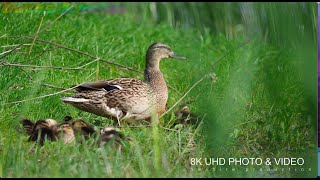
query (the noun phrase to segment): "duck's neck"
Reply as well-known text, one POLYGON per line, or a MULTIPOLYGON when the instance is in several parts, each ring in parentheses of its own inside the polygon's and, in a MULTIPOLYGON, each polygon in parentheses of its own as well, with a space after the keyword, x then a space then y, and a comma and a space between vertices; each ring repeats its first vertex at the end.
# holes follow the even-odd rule
POLYGON ((149 62, 147 59, 146 69, 145 67, 144 75, 145 81, 149 84, 153 91, 156 97, 157 111, 164 111, 167 102, 168 96, 168 92, 166 83, 162 73, 161 72, 159 66, 160 59, 152 60, 149 59, 149 62))

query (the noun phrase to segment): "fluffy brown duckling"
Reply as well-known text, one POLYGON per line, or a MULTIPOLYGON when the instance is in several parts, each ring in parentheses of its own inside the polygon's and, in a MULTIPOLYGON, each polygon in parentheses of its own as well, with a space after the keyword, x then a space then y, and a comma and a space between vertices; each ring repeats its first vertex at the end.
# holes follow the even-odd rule
POLYGON ((78 119, 76 120, 71 123, 72 125, 72 127, 76 134, 79 134, 86 139, 87 139, 95 133, 95 130, 93 126, 87 123, 83 120, 82 119, 78 119))
POLYGON ((177 123, 175 124, 199 124, 199 118, 196 114, 192 113, 187 104, 184 104, 180 105, 178 110, 174 112, 177 119, 177 123))
POLYGON ((53 130, 55 134, 55 135, 59 140, 63 140, 64 145, 65 144, 68 144, 74 142, 75 138, 74 129, 73 131, 72 125, 68 122, 63 122, 59 124, 55 126, 54 126, 53 130))
POLYGON ((123 133, 119 131, 114 127, 106 127, 102 129, 101 128, 100 135, 98 140, 98 144, 99 146, 103 146, 106 144, 113 143, 114 147, 118 149, 118 150, 122 152, 125 145, 127 141, 132 141, 132 139, 130 137, 126 137, 123 133))
POLYGON ((34 123, 31 120, 27 119, 23 119, 22 122, 22 124, 26 132, 29 136, 28 141, 38 141, 42 147, 42 144, 43 146, 45 140, 53 141, 57 140, 57 139, 54 132, 54 128, 57 124, 57 122, 53 119, 43 119, 39 120, 34 123))
POLYGON ((96 132, 93 126, 89 124, 83 120, 81 119, 77 119, 73 121, 71 120, 74 119, 70 116, 65 116, 64 118, 64 122, 69 122, 71 125, 73 129, 76 136, 79 135, 85 139, 86 140, 96 132))

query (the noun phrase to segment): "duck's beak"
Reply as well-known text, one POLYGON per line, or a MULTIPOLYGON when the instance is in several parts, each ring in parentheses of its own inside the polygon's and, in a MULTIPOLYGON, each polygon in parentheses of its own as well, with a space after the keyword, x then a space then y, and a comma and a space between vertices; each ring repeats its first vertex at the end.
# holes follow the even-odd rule
POLYGON ((173 52, 168 56, 172 58, 179 59, 186 60, 187 58, 181 55, 177 54, 174 52, 173 52))

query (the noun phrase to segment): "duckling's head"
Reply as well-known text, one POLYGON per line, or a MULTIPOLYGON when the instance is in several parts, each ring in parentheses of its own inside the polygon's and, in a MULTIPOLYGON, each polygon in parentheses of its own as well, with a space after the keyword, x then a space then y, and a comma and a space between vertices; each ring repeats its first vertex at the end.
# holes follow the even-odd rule
POLYGON ((124 138, 124 136, 120 133, 118 131, 115 127, 106 127, 102 129, 101 128, 100 135, 100 143, 98 144, 103 145, 109 141, 115 138, 116 141, 120 141, 119 140, 124 138))
POLYGON ((58 134, 62 132, 64 134, 72 134, 74 133, 71 125, 69 124, 71 123, 67 123, 65 122, 60 124, 56 127, 56 131, 58 134))
POLYGON ((81 128, 89 126, 86 122, 81 119, 78 119, 72 122, 72 127, 75 129, 81 129, 81 128))
POLYGON ((50 126, 50 128, 56 125, 57 125, 57 124, 56 120, 52 119, 45 119, 45 121, 48 125, 49 128, 50 126))
POLYGON ((102 129, 101 130, 100 132, 101 136, 102 136, 107 139, 110 139, 114 137, 115 136, 121 136, 120 133, 115 129, 117 128, 111 127, 106 127, 102 129))
POLYGON ((55 126, 56 128, 55 132, 55 136, 59 138, 57 139, 62 139, 65 145, 66 144, 74 142, 75 137, 73 129, 70 123, 66 122, 62 122, 64 123, 60 123, 59 125, 55 126))
POLYGON ((108 143, 112 143, 113 141, 113 148, 117 148, 120 152, 123 152, 124 149, 127 149, 128 145, 130 145, 133 141, 134 140, 130 137, 125 136, 123 132, 119 131, 117 128, 113 127, 106 127, 101 130, 100 135, 99 142, 99 146, 102 146, 108 143))
POLYGON ((187 114, 190 114, 191 112, 188 106, 189 105, 184 104, 179 107, 179 110, 176 111, 175 114, 178 119, 187 114))
POLYGON ((186 58, 182 56, 177 54, 171 50, 171 48, 167 45, 162 43, 156 42, 149 46, 146 56, 147 62, 147 67, 151 68, 154 67, 158 67, 159 65, 160 60, 164 58, 171 58, 182 59, 186 59, 186 58))
POLYGON ((186 113, 190 113, 191 112, 188 106, 189 105, 185 105, 185 104, 181 106, 180 107, 181 112, 186 113))
POLYGON ((92 133, 95 132, 94 128, 83 120, 82 119, 78 119, 72 122, 72 126, 74 130, 78 131, 82 130, 88 133, 92 133))

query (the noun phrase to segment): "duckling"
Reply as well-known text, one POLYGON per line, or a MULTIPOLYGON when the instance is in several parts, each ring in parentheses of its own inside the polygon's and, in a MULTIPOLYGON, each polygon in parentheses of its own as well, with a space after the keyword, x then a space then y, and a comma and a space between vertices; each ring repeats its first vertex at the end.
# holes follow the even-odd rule
POLYGON ((69 122, 71 125, 74 131, 74 134, 77 135, 79 134, 86 139, 87 139, 96 132, 93 126, 87 123, 83 120, 81 119, 77 119, 73 121, 70 121, 74 118, 70 116, 65 116, 63 120, 65 122, 69 122))
POLYGON ((131 123, 145 120, 149 120, 154 111, 159 116, 165 112, 167 100, 168 100, 168 91, 166 82, 160 69, 160 59, 167 58, 186 59, 186 58, 175 53, 168 45, 161 43, 154 43, 149 46, 146 55, 146 66, 144 72, 144 80, 129 78, 118 78, 101 81, 84 83, 75 87, 78 93, 70 97, 64 97, 61 99, 63 102, 71 105, 78 109, 100 116, 112 119, 117 120, 119 125, 122 120, 131 123))
POLYGON ((65 144, 68 144, 74 142, 75 138, 74 129, 73 131, 72 125, 68 122, 63 122, 54 127, 55 136, 58 138, 56 139, 63 140, 64 145, 65 144))
POLYGON ((22 122, 22 124, 24 128, 26 131, 27 135, 29 135, 28 141, 38 141, 42 147, 44 144, 45 139, 47 139, 50 141, 56 141, 57 138, 56 137, 53 129, 57 124, 57 122, 53 119, 44 119, 39 120, 34 123, 31 120, 27 119, 23 119, 22 122))
POLYGON ((96 132, 93 126, 85 122, 85 121, 81 119, 77 119, 71 123, 73 129, 75 133, 75 134, 79 134, 86 139, 87 139, 91 136, 96 132))
POLYGON ((115 127, 106 127, 100 130, 100 136, 98 140, 98 144, 100 147, 108 143, 113 142, 115 146, 115 148, 119 148, 117 149, 122 152, 123 150, 124 142, 128 140, 128 141, 132 141, 133 140, 129 137, 125 137, 123 133, 119 132, 115 127))
POLYGON ((175 124, 198 124, 199 122, 198 116, 196 114, 192 113, 187 104, 183 104, 181 105, 180 105, 178 110, 174 113, 177 119, 177 123, 175 124))

